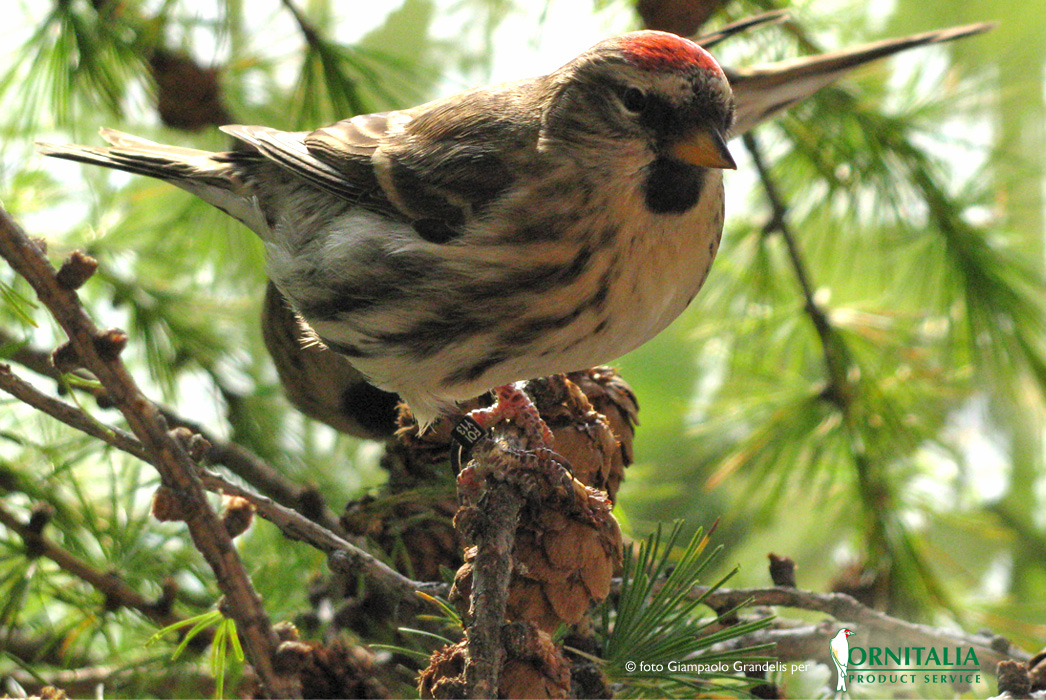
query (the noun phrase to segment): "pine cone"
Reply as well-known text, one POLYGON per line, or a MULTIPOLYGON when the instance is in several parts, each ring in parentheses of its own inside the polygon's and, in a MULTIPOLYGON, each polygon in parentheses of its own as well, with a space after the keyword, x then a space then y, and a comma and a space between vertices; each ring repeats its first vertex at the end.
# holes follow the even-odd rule
POLYGON ((158 91, 158 111, 164 124, 174 128, 196 131, 208 126, 220 126, 232 121, 222 101, 218 68, 200 66, 188 55, 159 48, 152 53, 149 63, 158 91))
POLYGON ((559 648, 552 640, 549 634, 528 623, 516 622, 502 627, 502 637, 507 655, 499 679, 499 696, 507 698, 565 698, 570 696, 570 665, 559 648))
MULTIPOLYGON (((561 623, 574 624, 581 620, 587 610, 608 595, 613 571, 620 563, 622 541, 619 527, 611 512, 611 504, 606 494, 583 484, 565 473, 559 465, 536 459, 520 463, 515 477, 526 482, 528 503, 521 513, 515 540, 514 565, 506 613, 509 620, 524 620, 551 634, 561 623)), ((471 547, 465 554, 466 562, 456 576, 450 599, 466 612, 471 591, 472 562, 476 549, 471 547)), ((472 506, 465 504, 455 517, 455 524, 466 534, 472 506)))
POLYGON ((637 422, 638 405, 630 388, 611 367, 598 367, 565 375, 556 375, 529 382, 528 387, 543 417, 555 436, 554 449, 568 461, 575 477, 584 484, 606 491, 613 500, 624 477, 624 469, 632 463, 634 428, 637 422))
POLYGON ((452 494, 448 498, 431 497, 414 491, 414 496, 405 499, 404 492, 379 498, 367 497, 349 504, 340 522, 348 533, 366 537, 394 558, 391 564, 400 571, 419 581, 441 581, 440 566, 452 569, 461 565, 461 546, 451 520, 457 507, 452 494))
POLYGON ((277 650, 275 663, 281 672, 298 674, 304 698, 390 698, 388 690, 376 677, 373 655, 365 648, 352 645, 339 639, 326 646, 311 642, 288 641, 281 643, 277 650))
MULTIPOLYGON (((570 665, 548 634, 526 623, 517 622, 505 625, 502 629, 502 641, 506 654, 499 676, 498 696, 506 698, 564 698, 570 696, 570 665)), ((466 697, 465 668, 467 657, 467 639, 456 644, 447 646, 433 653, 428 666, 419 676, 419 693, 422 698, 455 699, 466 697)))
POLYGON ((466 697, 466 689, 464 674, 467 655, 467 642, 463 641, 453 645, 449 645, 437 650, 430 656, 429 664, 419 675, 418 689, 421 698, 433 698, 443 700, 452 700, 466 697))

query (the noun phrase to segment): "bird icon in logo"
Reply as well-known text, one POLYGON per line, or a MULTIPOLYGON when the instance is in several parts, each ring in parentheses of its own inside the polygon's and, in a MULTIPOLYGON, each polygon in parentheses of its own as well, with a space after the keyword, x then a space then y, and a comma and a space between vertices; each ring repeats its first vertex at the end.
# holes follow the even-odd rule
POLYGON ((842 628, 838 632, 830 641, 829 645, 831 658, 836 667, 838 676, 836 692, 846 692, 846 672, 849 654, 847 638, 855 633, 847 628, 842 628))

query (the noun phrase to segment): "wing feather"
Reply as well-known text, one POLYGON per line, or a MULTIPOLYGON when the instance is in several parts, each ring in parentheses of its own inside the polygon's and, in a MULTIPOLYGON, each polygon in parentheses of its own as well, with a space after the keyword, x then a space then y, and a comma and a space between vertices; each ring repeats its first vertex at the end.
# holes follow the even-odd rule
POLYGON ((369 182, 362 178, 355 180, 347 178, 343 173, 313 156, 304 145, 308 132, 287 132, 267 127, 238 125, 220 126, 222 131, 254 147, 259 153, 291 172, 337 196, 356 201, 366 192, 377 184, 372 178, 369 182))

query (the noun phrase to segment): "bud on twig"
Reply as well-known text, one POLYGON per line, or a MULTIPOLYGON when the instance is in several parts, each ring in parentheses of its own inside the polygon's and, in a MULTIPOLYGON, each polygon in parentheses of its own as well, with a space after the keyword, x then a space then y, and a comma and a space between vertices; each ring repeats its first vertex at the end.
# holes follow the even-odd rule
POLYGON ((169 487, 161 485, 154 494, 151 511, 154 518, 161 522, 184 521, 185 517, 185 512, 182 504, 175 491, 169 487))
POLYGON ((66 342, 53 351, 50 358, 53 366, 61 373, 66 373, 74 371, 82 367, 82 362, 80 356, 71 343, 66 342))
POLYGON ((290 675, 300 672, 305 666, 313 651, 313 647, 307 643, 296 641, 283 641, 277 648, 273 661, 277 672, 290 675))
POLYGON ((212 445, 208 440, 198 433, 194 433, 189 441, 188 448, 188 453, 191 458, 198 463, 203 461, 210 452, 212 445))
POLYGON ((277 636, 281 642, 294 641, 299 641, 300 637, 300 633, 296 625, 290 621, 282 621, 273 625, 273 629, 277 636))
POLYGON ((123 351, 128 341, 128 335, 123 331, 119 329, 108 329, 94 338, 94 343, 95 349, 104 361, 111 362, 115 361, 123 351))
POLYGON ((230 538, 235 538, 244 533, 251 525, 255 508, 251 502, 240 496, 233 496, 228 499, 221 519, 224 527, 230 538))
POLYGON ((192 460, 199 463, 206 458, 212 447, 211 443, 201 435, 184 426, 180 426, 170 430, 169 435, 181 445, 186 451, 192 460))
POLYGON ((999 694, 1008 693, 1010 697, 1017 699, 1022 698, 1029 698, 1031 694, 1031 681, 1027 666, 1023 662, 1014 660, 1004 660, 999 663, 997 668, 998 690, 999 694))
POLYGON ((794 561, 787 557, 780 556, 770 552, 768 555, 769 563, 769 570, 772 581, 775 586, 796 587, 795 569, 795 565, 794 561))
POLYGON ((64 262, 57 273, 56 278, 59 285, 68 290, 73 291, 82 286, 95 272, 98 266, 98 261, 83 251, 77 250, 64 262))

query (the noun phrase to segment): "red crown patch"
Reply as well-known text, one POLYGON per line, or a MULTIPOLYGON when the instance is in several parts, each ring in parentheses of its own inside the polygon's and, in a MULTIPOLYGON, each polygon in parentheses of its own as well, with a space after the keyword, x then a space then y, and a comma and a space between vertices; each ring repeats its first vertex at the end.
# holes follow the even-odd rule
POLYGON ((722 75, 722 70, 717 61, 706 51, 692 41, 667 32, 653 31, 641 31, 625 36, 622 47, 633 63, 642 68, 653 70, 680 69, 695 64, 705 70, 722 75))

